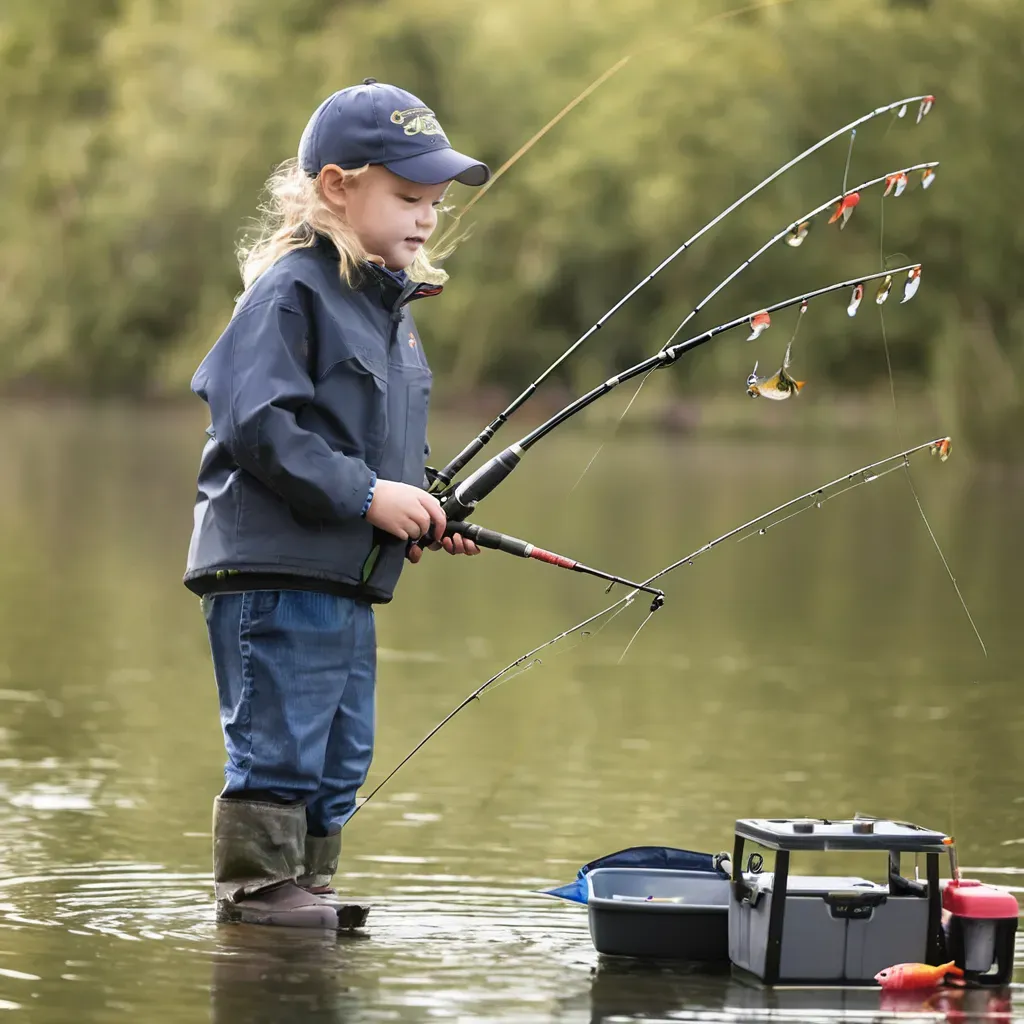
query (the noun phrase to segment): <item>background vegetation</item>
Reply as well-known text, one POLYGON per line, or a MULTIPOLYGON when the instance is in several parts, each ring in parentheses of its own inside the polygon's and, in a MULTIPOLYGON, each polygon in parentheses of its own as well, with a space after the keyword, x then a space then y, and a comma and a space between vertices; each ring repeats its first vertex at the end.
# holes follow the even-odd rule
MULTIPOLYGON (((794 0, 728 17, 724 1, 608 0, 426 5, 316 0, 11 0, 0 15, 0 219, 0 384, 7 393, 68 391, 93 395, 186 395, 192 370, 228 318, 239 284, 233 253, 273 165, 293 154, 302 126, 323 95, 369 75, 403 85, 434 105, 455 145, 498 166, 569 100, 624 55, 630 61, 533 148, 469 213, 472 233, 447 264, 453 278, 443 298, 418 310, 443 399, 487 387, 517 390, 698 226, 799 150, 858 115, 905 95, 933 91, 939 102, 923 124, 879 118, 861 130, 852 153, 851 184, 919 160, 942 160, 936 187, 886 201, 883 252, 921 259, 927 268, 918 300, 886 318, 898 386, 920 385, 950 423, 990 454, 1008 450, 1022 419, 1019 376, 1024 364, 1024 279, 1017 174, 1022 158, 1024 20, 1018 0, 794 0)), ((847 146, 840 140, 771 187, 660 276, 566 367, 562 388, 578 389, 658 348, 698 298, 773 232, 840 190, 847 146)), ((842 234, 820 221, 801 250, 778 247, 714 303, 696 325, 705 327, 781 297, 879 267, 881 199, 875 189, 842 234)), ((876 313, 846 319, 843 296, 812 306, 795 353, 799 371, 837 397, 888 386, 876 313)), ((734 335, 660 377, 662 393, 739 395, 754 355, 734 335)), ((782 316, 757 351, 763 365, 776 360, 793 325, 782 316)))

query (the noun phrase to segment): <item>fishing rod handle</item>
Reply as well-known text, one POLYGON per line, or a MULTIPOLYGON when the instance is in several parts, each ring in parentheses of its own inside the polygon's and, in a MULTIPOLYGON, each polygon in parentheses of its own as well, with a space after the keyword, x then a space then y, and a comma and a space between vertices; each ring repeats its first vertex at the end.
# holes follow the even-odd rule
POLYGON ((458 534, 472 541, 481 547, 500 551, 521 557, 530 557, 534 546, 518 538, 485 528, 476 524, 459 521, 449 521, 445 531, 445 536, 452 536, 458 534))
POLYGON ((448 519, 455 521, 464 521, 473 511, 478 501, 485 497, 514 470, 521 460, 522 451, 518 444, 514 444, 490 460, 446 494, 442 494, 439 499, 448 519))

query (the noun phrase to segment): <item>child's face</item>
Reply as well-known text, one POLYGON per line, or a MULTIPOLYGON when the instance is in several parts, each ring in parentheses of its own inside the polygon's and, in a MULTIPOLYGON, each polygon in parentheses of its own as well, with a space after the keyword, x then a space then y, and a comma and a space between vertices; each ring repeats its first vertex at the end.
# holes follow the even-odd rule
POLYGON ((450 182, 433 185, 418 184, 398 176, 379 165, 372 165, 362 173, 347 180, 322 179, 326 197, 342 214, 369 255, 380 256, 388 268, 394 270, 405 270, 434 231, 437 223, 437 209, 450 182))

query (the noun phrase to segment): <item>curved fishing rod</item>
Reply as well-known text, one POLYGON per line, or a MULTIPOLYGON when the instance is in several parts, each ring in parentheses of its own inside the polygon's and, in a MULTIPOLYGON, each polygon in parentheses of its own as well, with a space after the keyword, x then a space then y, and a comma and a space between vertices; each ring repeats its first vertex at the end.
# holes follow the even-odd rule
POLYGON ((516 398, 451 461, 443 469, 434 471, 430 489, 431 493, 440 493, 450 486, 454 478, 483 448, 501 427, 532 395, 543 381, 563 363, 639 291, 688 248, 740 206, 793 167, 847 132, 855 131, 861 125, 893 110, 898 110, 898 116, 903 118, 910 103, 921 102, 917 124, 934 103, 934 95, 918 95, 905 98, 875 109, 828 135, 774 171, 701 228, 665 259, 650 273, 621 298, 516 398))
MULTIPOLYGON (((870 483, 891 472, 909 466, 909 456, 928 448, 945 462, 950 452, 950 437, 939 437, 849 472, 783 503, 745 522, 708 542, 689 554, 675 561, 642 582, 646 588, 681 566, 691 564, 697 558, 737 535, 758 527, 756 535, 763 535, 776 526, 811 508, 819 508, 827 501, 857 487, 870 483), (759 525, 773 519, 766 528, 759 525), (793 512, 788 511, 798 505, 802 507, 793 512)), ((356 807, 346 823, 394 777, 436 734, 465 708, 511 672, 533 659, 543 650, 576 633, 602 618, 633 603, 639 591, 636 590, 522 655, 493 675, 471 693, 437 724, 356 807)))
MULTIPOLYGON (((792 247, 800 247, 815 217, 836 205, 836 214, 840 214, 843 209, 843 203, 848 197, 857 196, 857 202, 861 192, 876 185, 886 183, 886 197, 894 187, 898 197, 906 187, 908 174, 914 171, 933 170, 939 166, 939 161, 912 165, 866 181, 842 192, 792 221, 750 256, 700 300, 673 332, 665 344, 669 345, 683 329, 709 302, 767 251, 784 238, 792 247)), ((646 380, 644 377, 612 430, 617 430, 630 410, 646 380)), ((603 449, 606 442, 602 442, 573 486, 578 486, 591 468, 603 449)))
POLYGON ((656 354, 619 373, 572 402, 518 441, 491 459, 440 499, 447 518, 462 522, 471 515, 479 501, 485 497, 515 469, 526 452, 550 432, 620 384, 642 374, 671 365, 685 353, 740 325, 749 324, 755 318, 797 305, 802 305, 819 296, 864 284, 869 281, 921 270, 921 263, 913 264, 854 278, 801 294, 711 328, 703 333, 662 349, 656 354))
POLYGON ((794 237, 793 246, 800 246, 804 237, 796 233, 806 226, 809 230, 810 223, 814 218, 830 209, 839 205, 848 197, 856 195, 878 184, 885 184, 891 188, 891 182, 914 171, 933 169, 939 166, 939 161, 915 164, 866 181, 835 196, 792 221, 743 262, 700 301, 684 319, 670 337, 666 345, 671 343, 682 330, 703 308, 711 300, 769 249, 785 238, 794 237))

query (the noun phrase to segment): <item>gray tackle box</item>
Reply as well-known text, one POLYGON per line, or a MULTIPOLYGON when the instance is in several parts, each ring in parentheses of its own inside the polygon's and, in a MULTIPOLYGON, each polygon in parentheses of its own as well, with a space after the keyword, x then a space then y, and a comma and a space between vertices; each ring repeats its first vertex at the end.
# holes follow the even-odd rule
POLYGON ((610 867, 595 869, 587 874, 589 928, 597 952, 609 955, 728 964, 730 880, 702 871, 610 867))
POLYGON ((729 954, 733 965, 769 985, 781 983, 870 983, 881 969, 902 962, 941 963, 943 954, 938 858, 947 848, 945 835, 908 824, 873 820, 744 819, 736 822, 729 907, 729 954), (790 853, 800 850, 835 851, 876 851, 888 853, 888 884, 850 876, 801 876, 789 874, 790 853), (925 853, 928 881, 909 880, 900 875, 900 852, 925 853), (774 871, 764 873, 748 870, 761 855, 756 854, 744 865, 744 846, 748 840, 775 852, 774 871))

